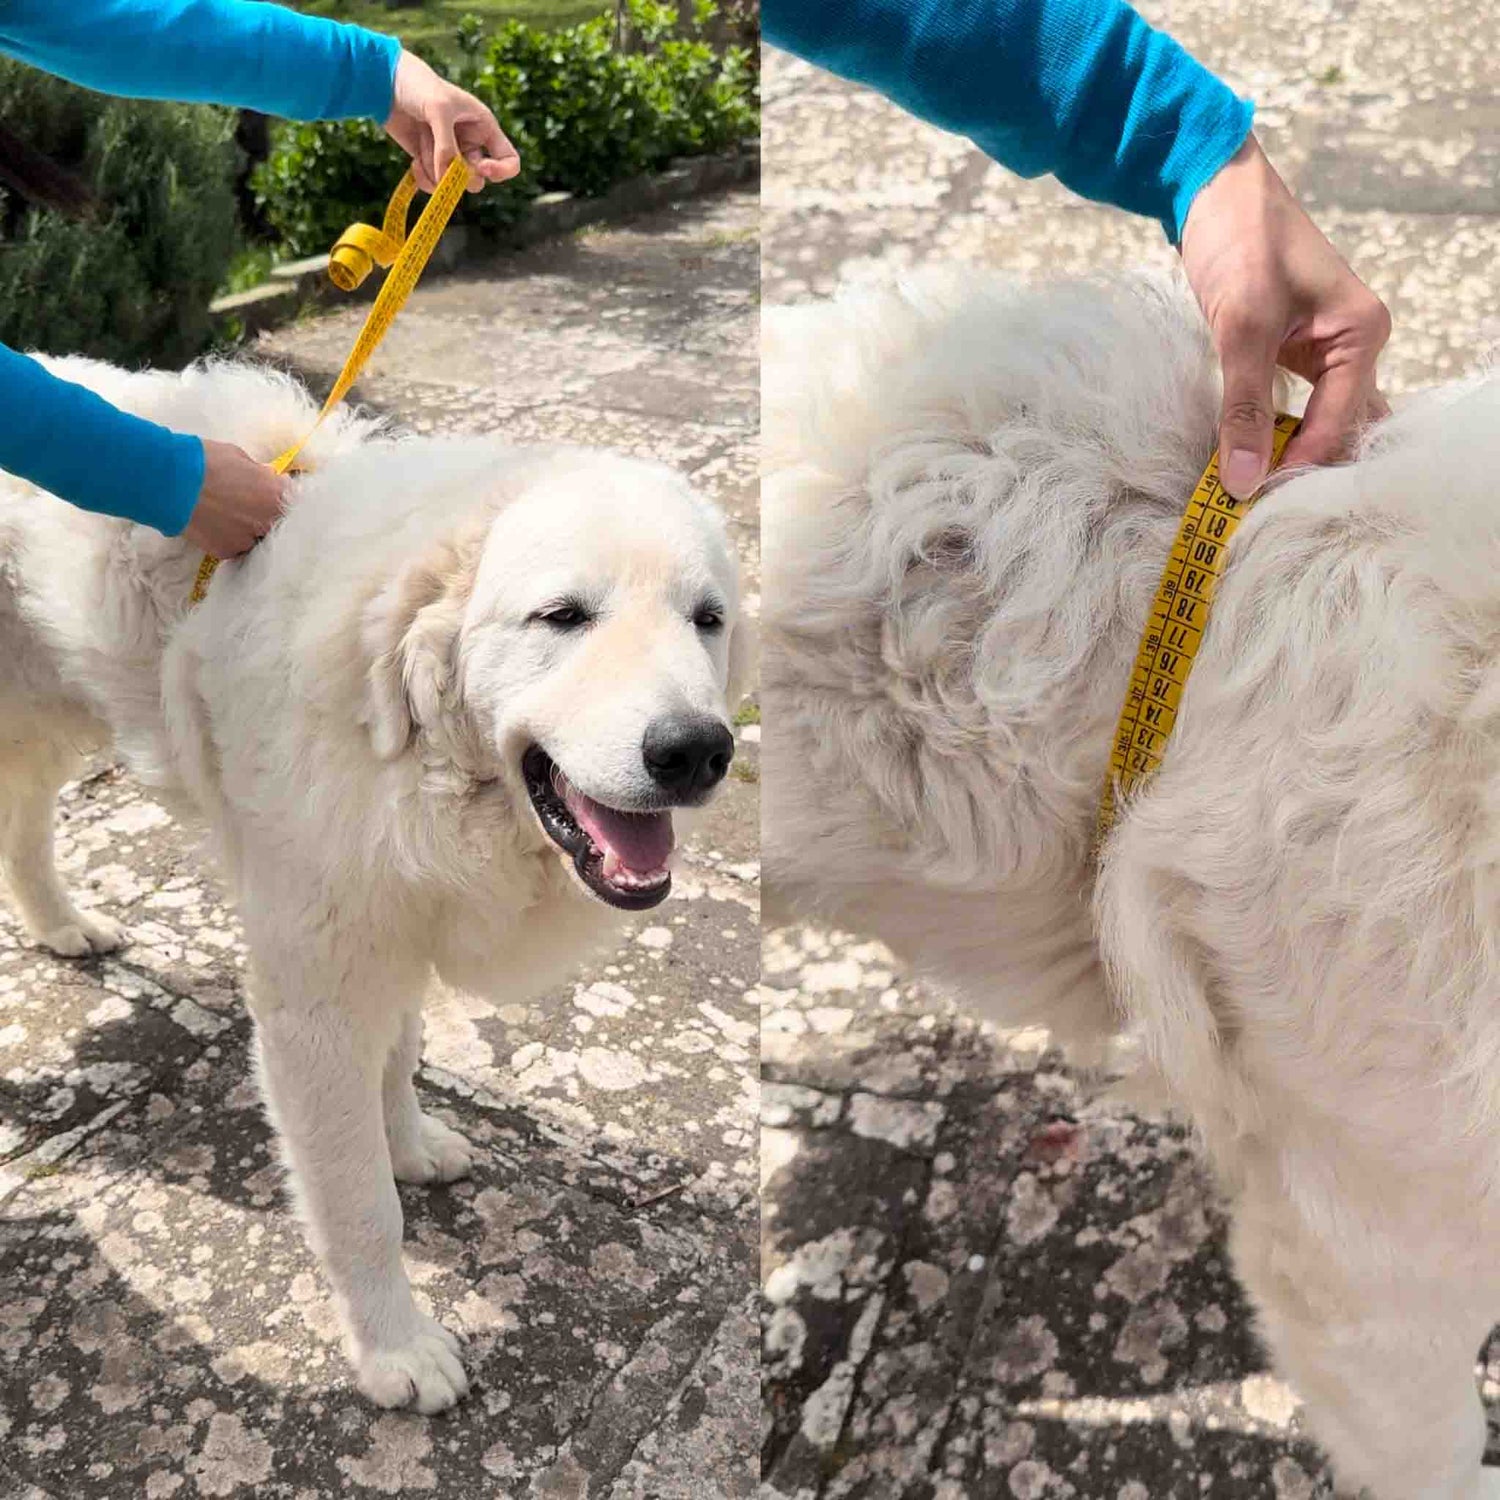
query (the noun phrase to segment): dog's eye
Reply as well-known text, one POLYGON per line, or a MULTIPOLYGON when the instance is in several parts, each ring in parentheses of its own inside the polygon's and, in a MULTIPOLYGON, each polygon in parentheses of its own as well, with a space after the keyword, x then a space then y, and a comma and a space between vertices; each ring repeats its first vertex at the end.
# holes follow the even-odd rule
POLYGON ((706 606, 696 611, 693 617, 694 626, 701 630, 716 630, 722 627, 724 620, 723 611, 713 606, 706 606))
POLYGON ((567 601, 536 611, 529 617, 531 621, 538 621, 562 630, 576 629, 591 623, 592 617, 582 605, 572 601, 567 601))

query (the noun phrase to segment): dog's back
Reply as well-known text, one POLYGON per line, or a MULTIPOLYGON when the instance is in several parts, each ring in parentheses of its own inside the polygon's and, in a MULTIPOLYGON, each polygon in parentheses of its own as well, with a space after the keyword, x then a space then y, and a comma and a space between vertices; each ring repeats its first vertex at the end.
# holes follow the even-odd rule
POLYGON ((1347 1481, 1393 1497, 1478 1495, 1485 1426, 1473 1384, 1473 1359, 1500 1302, 1491 1249, 1500 1208, 1500 560, 1500 382, 1437 391, 1371 435, 1357 464, 1288 476, 1262 498, 1238 533, 1162 771, 1125 809, 1095 869, 1088 849, 1109 743, 1140 632, 1178 518, 1213 443, 1218 387, 1202 327, 1185 295, 1143 283, 1016 292, 979 278, 941 280, 794 314, 771 333, 767 501, 765 857, 773 908, 813 909, 879 937, 984 1008, 1076 1037, 1127 1023, 1207 1146, 1231 1200, 1233 1258, 1278 1363, 1347 1481))
MULTIPOLYGON (((1005 1017, 1051 1020, 1065 1035, 1107 1030, 1117 1023, 1096 965, 1090 847, 1111 737, 1142 625, 1181 511, 1214 443, 1219 383, 1206 332, 1184 288, 1149 278, 1026 289, 979 273, 946 273, 773 317, 767 342, 765 859, 772 911, 809 910, 882 937, 923 968, 1005 1017)), ((1273 488, 1239 534, 1206 649, 1190 682, 1165 772, 1125 824, 1160 827, 1164 859, 1183 820, 1205 821, 1223 775, 1204 786, 1200 746, 1224 745, 1226 716, 1248 720, 1267 804, 1276 767, 1310 767, 1298 736, 1353 735, 1353 763, 1390 761, 1399 744, 1437 746, 1442 734, 1414 729, 1475 716, 1454 697, 1486 691, 1475 673, 1495 644, 1484 633, 1500 549, 1488 490, 1500 386, 1432 399, 1375 435, 1360 466, 1298 476, 1273 488), (1181 795, 1158 826, 1151 809, 1181 795)), ((1303 820, 1332 827, 1336 809, 1326 805, 1303 820)), ((1247 846, 1240 832, 1226 844, 1237 860, 1247 846)))

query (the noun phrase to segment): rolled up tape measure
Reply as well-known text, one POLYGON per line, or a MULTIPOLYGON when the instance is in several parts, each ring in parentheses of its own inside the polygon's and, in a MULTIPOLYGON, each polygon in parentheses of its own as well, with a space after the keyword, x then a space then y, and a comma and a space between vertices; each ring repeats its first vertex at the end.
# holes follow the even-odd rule
MULTIPOLYGON (((366 279, 376 264, 391 268, 333 388, 309 433, 271 462, 276 472, 287 473, 307 441, 353 386, 415 286, 466 188, 470 166, 462 156, 454 158, 408 237, 406 226, 410 206, 417 189, 413 172, 407 171, 390 199, 381 230, 365 224, 354 224, 341 235, 330 254, 329 277, 343 291, 353 291, 366 279)), ((220 560, 207 555, 200 564, 189 599, 190 606, 202 601, 220 560)))

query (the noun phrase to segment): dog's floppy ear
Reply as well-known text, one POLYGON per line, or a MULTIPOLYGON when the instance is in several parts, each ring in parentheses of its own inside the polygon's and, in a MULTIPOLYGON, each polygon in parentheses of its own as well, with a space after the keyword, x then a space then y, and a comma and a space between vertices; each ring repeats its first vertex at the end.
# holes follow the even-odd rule
POLYGON ((366 606, 361 623, 361 638, 368 663, 366 701, 360 720, 368 727, 376 755, 386 761, 402 755, 420 731, 450 753, 456 753, 462 732, 454 699, 457 641, 471 594, 487 524, 471 526, 447 538, 410 564, 366 606))

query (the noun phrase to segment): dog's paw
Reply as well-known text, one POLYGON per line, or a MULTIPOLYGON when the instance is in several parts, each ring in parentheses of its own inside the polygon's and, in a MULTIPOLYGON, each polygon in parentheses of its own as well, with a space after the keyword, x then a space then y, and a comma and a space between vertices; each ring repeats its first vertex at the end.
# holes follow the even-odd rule
POLYGON ((463 1136, 438 1119, 424 1113, 420 1117, 420 1126, 416 1141, 399 1150, 393 1147, 392 1162, 394 1175, 398 1181, 417 1184, 445 1183, 467 1175, 473 1166, 473 1148, 463 1136))
POLYGON ((417 1334, 400 1348, 371 1351, 357 1358, 357 1381, 360 1391, 375 1404, 387 1408, 411 1406, 425 1415, 448 1409, 467 1393, 468 1382, 460 1360, 458 1339, 434 1319, 424 1318, 417 1334))
POLYGON ((127 943, 127 931, 121 924, 102 914, 73 911, 66 922, 48 930, 33 932, 35 942, 55 953, 66 957, 84 957, 112 952, 127 943))

